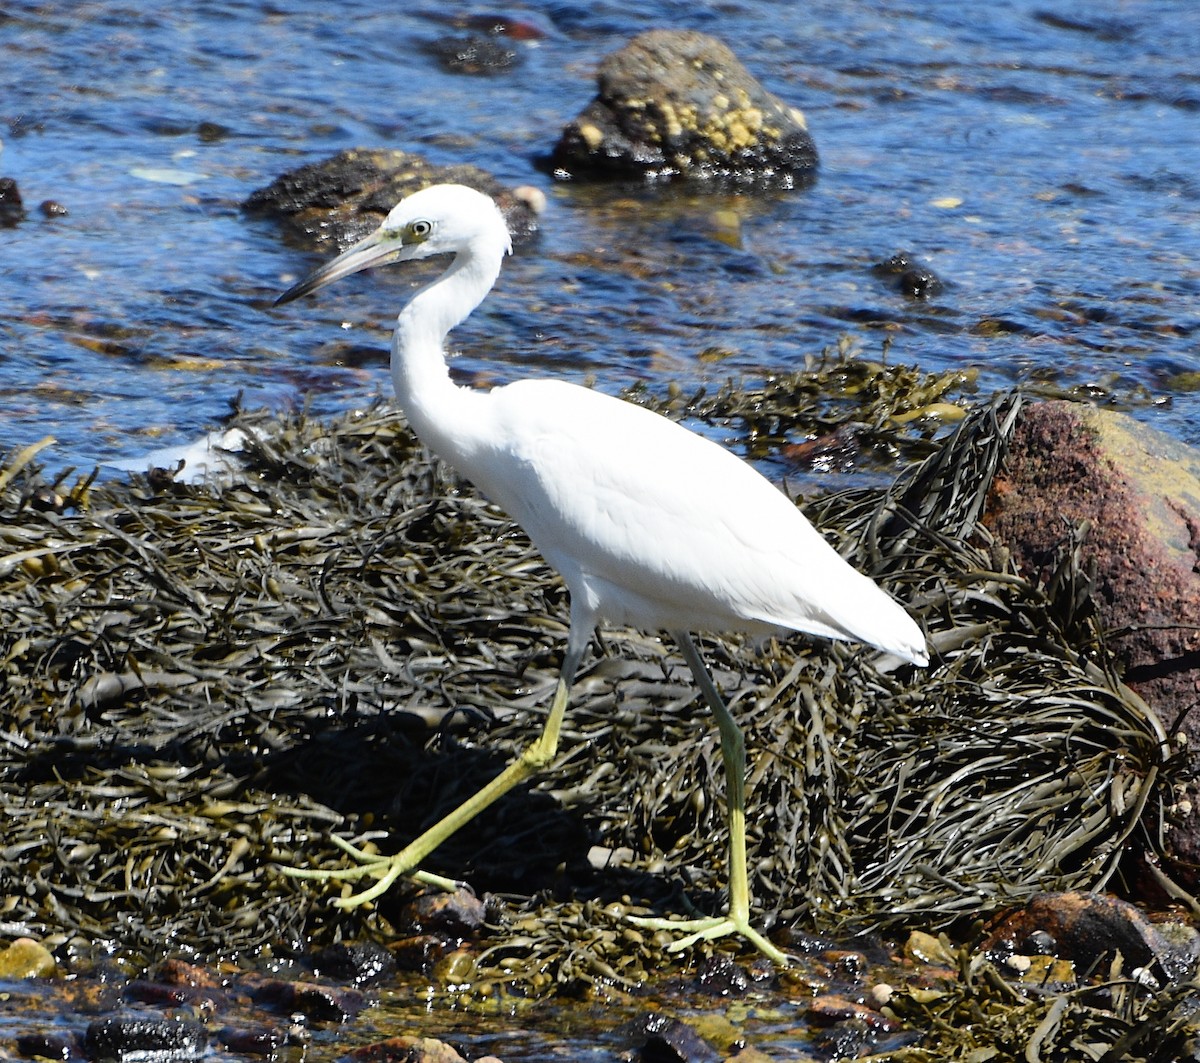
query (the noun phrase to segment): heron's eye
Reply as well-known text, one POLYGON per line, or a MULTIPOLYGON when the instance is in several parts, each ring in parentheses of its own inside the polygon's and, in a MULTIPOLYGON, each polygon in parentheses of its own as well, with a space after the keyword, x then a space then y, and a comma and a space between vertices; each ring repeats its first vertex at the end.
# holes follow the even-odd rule
POLYGON ((423 239, 429 235, 432 229, 431 222, 424 220, 418 220, 411 223, 408 228, 411 236, 418 239, 423 239))

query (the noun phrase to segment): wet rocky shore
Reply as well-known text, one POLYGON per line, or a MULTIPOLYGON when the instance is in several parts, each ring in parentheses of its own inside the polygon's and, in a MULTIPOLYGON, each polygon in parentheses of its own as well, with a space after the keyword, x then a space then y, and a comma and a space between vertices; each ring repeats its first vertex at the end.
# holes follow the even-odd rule
MULTIPOLYGON (((867 470, 872 486, 807 496, 804 509, 849 559, 902 599, 928 632, 934 665, 923 673, 855 648, 789 640, 704 644, 748 739, 752 888, 773 940, 799 958, 787 971, 705 942, 675 956, 668 935, 637 930, 627 916, 720 907, 723 852, 718 740, 677 658, 653 633, 609 631, 587 662, 555 766, 438 849, 426 870, 466 884, 452 891, 400 887, 362 911, 333 908, 342 887, 295 878, 287 870, 335 867, 346 858, 331 834, 383 851, 401 844, 496 773, 530 738, 555 682, 566 622, 565 592, 517 527, 418 447, 399 412, 381 403, 330 421, 234 409, 219 440, 231 451, 207 478, 174 460, 125 478, 44 470, 38 444, 0 455, 0 796, 8 826, 0 859, 0 972, 9 1056, 32 1059, 538 1060, 601 1053, 640 1061, 867 1057, 900 1063, 958 1059, 1198 1059, 1195 755, 1196 503, 1177 456, 1166 495, 1149 473, 1125 491, 1134 460, 1092 408, 1015 393, 975 396, 972 373, 931 374, 844 346, 811 356, 803 369, 706 393, 626 396, 698 425, 806 487, 812 470, 867 470), (1141 519, 1165 497, 1164 526, 1141 519)), ((562 179, 596 174, 784 190, 812 182, 818 155, 802 114, 760 88, 719 43, 698 34, 645 34, 601 64, 597 93, 544 162, 562 179)), ((499 196, 518 242, 537 233, 539 199, 468 167, 436 172, 407 152, 365 149, 287 173, 245 201, 305 247, 341 246, 370 229, 403 192, 435 179, 472 182, 499 196)), ((925 299, 942 281, 899 255, 883 269, 909 298, 925 299)), ((25 213, 15 186, 0 188, 0 206, 15 225, 25 213)))
POLYGON ((74 474, 46 481, 33 454, 8 454, 3 467, 4 759, 0 790, 10 827, 1 870, 8 937, 24 940, 24 1031, 9 1049, 20 1055, 102 1059, 152 1049, 183 1059, 209 1052, 339 1058, 359 1044, 368 1058, 427 1059, 400 1035, 457 1044, 464 1059, 494 1051, 486 1034, 455 1041, 464 1014, 501 1015, 500 1027, 543 1031, 564 1006, 591 1012, 581 1038, 644 1058, 765 1058, 800 1039, 817 1058, 873 1051, 890 1060, 936 1060, 966 1012, 978 1046, 1003 1029, 1031 1044, 1189 1044, 1195 940, 1161 837, 1186 766, 1159 721, 1121 680, 1071 550, 1031 583, 998 550, 983 521, 988 495, 1025 408, 1017 395, 971 403, 968 382, 832 351, 791 377, 653 404, 719 431, 736 446, 806 461, 831 450, 795 444, 806 436, 861 464, 911 462, 895 483, 806 499, 812 519, 859 564, 908 601, 929 632, 937 663, 927 675, 881 671, 860 652, 793 639, 763 647, 708 647, 748 735, 754 886, 777 942, 805 958, 787 973, 704 945, 679 958, 623 916, 719 903, 721 796, 710 789, 720 750, 680 668, 654 636, 612 631, 610 653, 592 659, 569 718, 559 764, 438 851, 428 869, 471 883, 472 891, 386 895, 364 915, 328 906, 337 889, 287 877, 282 866, 336 866, 329 832, 392 846, 489 777, 526 741, 553 683, 566 613, 561 588, 514 526, 418 449, 398 413, 382 405, 330 423, 237 412, 239 472, 192 485, 177 467, 100 483, 74 474), (757 1015, 719 1035, 698 1014, 734 1015, 740 1006, 757 1015), (1082 934, 1080 909, 1103 928, 1082 934))

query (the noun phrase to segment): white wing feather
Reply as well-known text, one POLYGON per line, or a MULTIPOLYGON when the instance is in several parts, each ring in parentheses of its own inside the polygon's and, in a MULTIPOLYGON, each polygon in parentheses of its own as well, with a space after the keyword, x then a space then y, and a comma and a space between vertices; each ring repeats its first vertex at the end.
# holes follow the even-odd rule
POLYGON ((487 422, 471 433, 478 443, 457 462, 465 474, 527 530, 548 561, 561 573, 573 596, 588 594, 599 617, 644 628, 760 631, 786 627, 827 637, 863 641, 917 662, 925 657, 925 641, 913 619, 880 588, 845 562, 782 492, 736 455, 655 413, 582 387, 557 381, 531 380, 496 389, 487 395, 487 422), (488 440, 504 440, 504 455, 489 450, 488 440))

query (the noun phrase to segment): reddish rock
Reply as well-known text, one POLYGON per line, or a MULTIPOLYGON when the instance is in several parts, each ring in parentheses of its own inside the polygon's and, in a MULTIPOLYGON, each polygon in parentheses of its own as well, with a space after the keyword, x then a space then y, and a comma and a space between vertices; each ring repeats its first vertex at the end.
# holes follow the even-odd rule
POLYGON ((876 1032, 891 1032, 900 1028, 899 1024, 883 1015, 879 1010, 835 994, 826 994, 817 997, 808 1005, 805 1014, 808 1021, 815 1026, 827 1027, 842 1023, 855 1021, 876 1032))
MULTIPOLYGON (((1016 429, 1004 471, 994 481, 987 522, 998 542, 1009 550, 1025 575, 1046 578, 1073 532, 1079 533, 1082 569, 1095 571, 1092 598, 1128 685, 1146 701, 1169 733, 1178 725, 1195 762, 1200 754, 1200 681, 1200 452, 1127 416, 1072 403, 1056 401, 1027 405, 1016 429)), ((1200 871, 1200 789, 1176 805, 1182 816, 1169 841, 1181 870, 1200 871)))
POLYGON ((1153 968, 1161 980, 1176 978, 1192 968, 1197 957, 1197 937, 1193 934, 1172 936, 1146 918, 1137 907, 1106 894, 1069 892, 1035 894, 1024 908, 1006 914, 990 930, 982 946, 983 950, 1052 955, 1073 962, 1081 974, 1092 972, 1103 976, 1115 955, 1120 952, 1126 976, 1136 968, 1153 968))

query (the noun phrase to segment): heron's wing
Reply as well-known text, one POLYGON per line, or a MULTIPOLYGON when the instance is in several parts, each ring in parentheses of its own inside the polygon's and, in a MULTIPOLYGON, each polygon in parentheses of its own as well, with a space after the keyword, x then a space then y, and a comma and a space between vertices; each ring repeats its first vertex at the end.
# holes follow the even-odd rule
POLYGON ((738 456, 652 412, 584 388, 553 381, 525 381, 492 392, 503 425, 494 435, 508 441, 508 452, 490 464, 498 475, 479 485, 510 512, 574 589, 573 577, 589 579, 626 603, 622 616, 645 626, 726 629, 783 626, 830 637, 859 639, 910 656, 918 630, 909 617, 874 583, 847 565, 786 496, 738 456))

